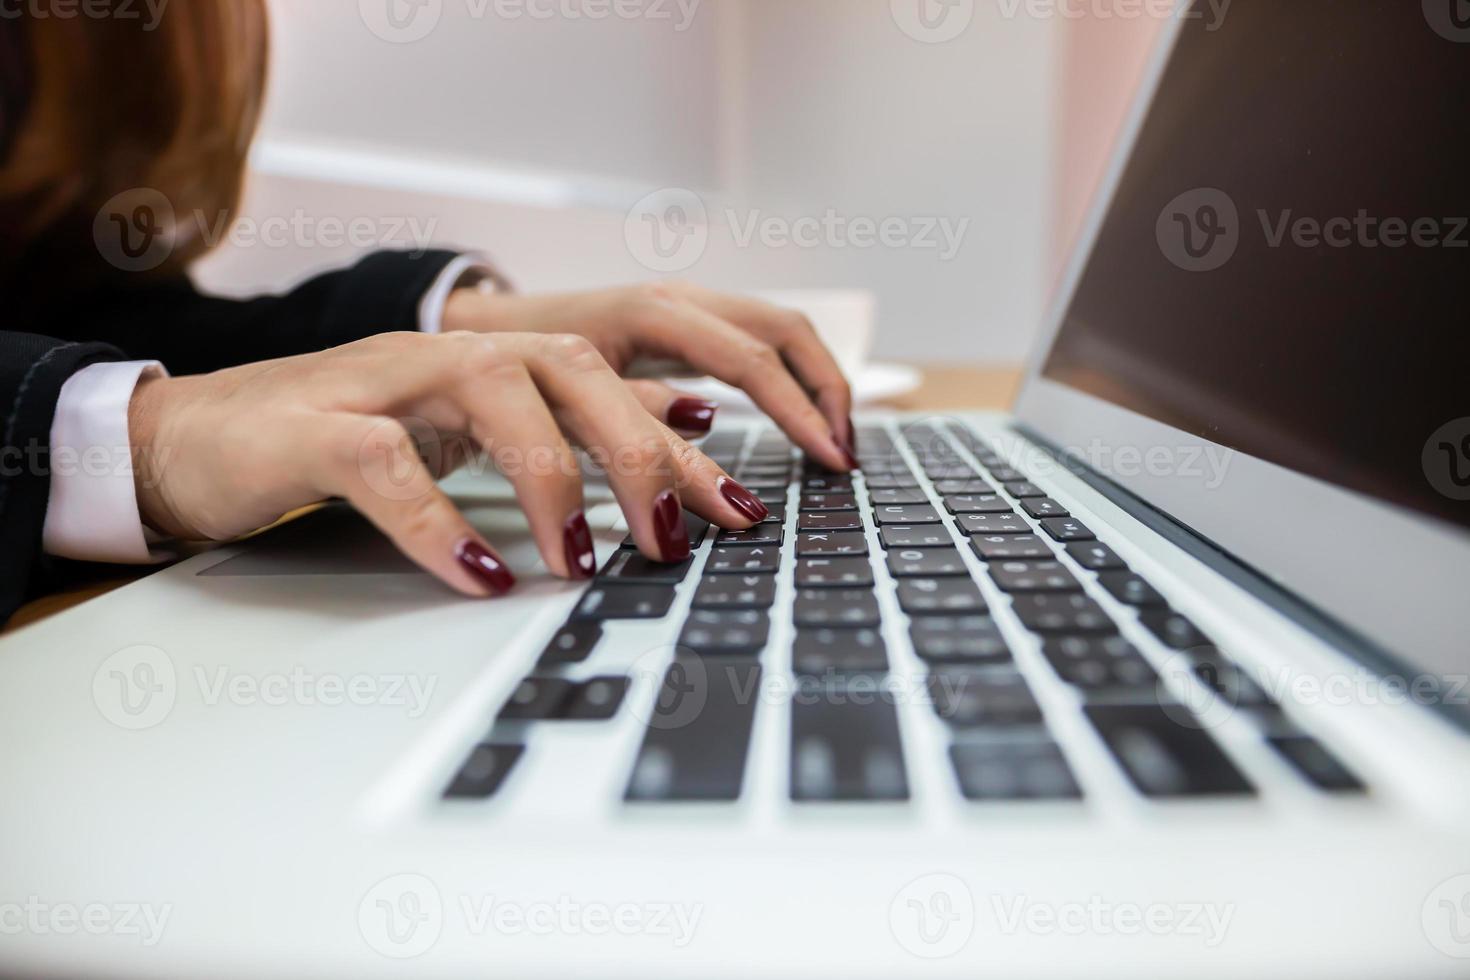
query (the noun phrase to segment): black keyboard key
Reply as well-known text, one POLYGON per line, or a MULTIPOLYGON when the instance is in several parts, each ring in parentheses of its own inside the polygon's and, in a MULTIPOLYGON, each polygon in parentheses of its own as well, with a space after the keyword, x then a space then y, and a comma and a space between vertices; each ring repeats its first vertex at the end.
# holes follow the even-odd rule
POLYGON ((909 616, 981 614, 988 612, 988 606, 978 587, 970 579, 954 578, 908 578, 898 582, 898 597, 901 608, 909 616))
POLYGON ((1140 613, 1140 622, 1167 646, 1177 650, 1189 650, 1213 647, 1213 641, 1195 626, 1188 618, 1166 607, 1161 609, 1146 609, 1140 613))
POLYGON ((483 744, 474 749, 444 794, 445 799, 473 800, 490 798, 497 791, 524 753, 524 746, 483 744))
POLYGON ((878 490, 897 489, 910 489, 919 487, 918 481, 909 473, 875 474, 869 474, 865 472, 865 482, 870 492, 878 490))
POLYGON ((900 801, 909 797, 896 711, 890 694, 874 688, 858 698, 843 681, 804 681, 792 705, 791 730, 790 790, 792 799, 799 802, 828 801, 900 801))
POLYGON ((758 479, 779 478, 785 483, 789 483, 792 472, 790 463, 772 463, 748 465, 740 469, 740 480, 751 479, 758 479))
POLYGON ((1115 625, 1104 610, 1093 600, 1081 594, 1045 594, 1032 593, 1013 596, 1013 608, 1024 625, 1034 632, 1048 634, 1112 634, 1117 632, 1115 625))
POLYGON ((684 580, 692 566, 692 558, 675 564, 666 564, 649 560, 636 551, 620 549, 609 560, 598 575, 599 585, 678 585, 684 580))
POLYGON ((817 532, 799 534, 797 538, 796 553, 798 557, 817 557, 862 556, 868 554, 868 545, 866 535, 856 532, 817 532))
POLYGON ((953 514, 1010 514, 1014 512, 1008 502, 996 494, 988 493, 986 494, 951 494, 944 498, 945 507, 953 514))
POLYGON ((994 495, 996 491, 994 486, 985 480, 977 478, 941 480, 935 482, 935 488, 942 495, 994 495))
POLYGON ((1269 738, 1270 745, 1305 778, 1320 789, 1332 792, 1361 792, 1365 790, 1363 783, 1317 741, 1307 735, 1269 738))
MULTIPOLYGON (((1135 787, 1148 797, 1167 798, 1213 795, 1253 795, 1254 790, 1231 761, 1202 728, 1178 723, 1163 706, 1143 704, 1095 704, 1084 707, 1086 714, 1135 787)), ((1169 709, 1177 714, 1178 706, 1169 709)))
POLYGON ((711 658, 675 660, 663 680, 625 797, 630 801, 734 801, 740 797, 761 676, 761 665, 752 661, 711 658))
POLYGON ((1081 798, 1081 791, 1059 748, 1053 742, 1023 739, 956 744, 950 748, 950 755, 963 796, 972 801, 1056 800, 1072 800, 1081 798))
POLYGON ((804 677, 819 677, 830 675, 870 674, 881 675, 887 672, 889 664, 885 644, 879 632, 871 628, 849 629, 817 628, 802 628, 797 631, 792 653, 794 673, 804 677))
POLYGON ((1034 535, 977 535, 970 538, 972 550, 984 561, 1050 559, 1054 557, 1054 553, 1046 543, 1034 535))
POLYGON ((801 513, 798 518, 798 531, 805 532, 838 531, 859 531, 865 528, 861 512, 854 511, 829 511, 801 513))
POLYGON ((795 573, 795 583, 798 588, 846 587, 871 587, 874 583, 872 569, 866 558, 835 558, 831 559, 804 559, 797 562, 795 573))
POLYGON ((716 545, 712 550, 705 567, 706 573, 726 573, 745 574, 774 573, 779 567, 781 555, 779 549, 768 547, 724 547, 716 545))
POLYGON ((1104 572, 1099 577, 1099 581, 1107 591, 1124 604, 1140 607, 1168 606, 1165 598, 1140 576, 1125 570, 1104 572))
POLYGON ((804 478, 802 488, 804 494, 845 494, 849 495, 853 493, 852 477, 846 474, 836 475, 823 474, 804 478))
POLYGON ((784 530, 779 524, 762 523, 745 530, 722 530, 716 540, 717 546, 728 547, 769 546, 779 548, 784 540, 784 530))
POLYGON ((746 489, 754 492, 771 491, 779 491, 783 500, 790 481, 788 476, 782 475, 762 476, 745 475, 740 480, 741 484, 746 489))
POLYGON ((874 518, 879 526, 894 525, 908 525, 937 524, 941 522, 941 518, 934 506, 926 505, 894 505, 878 506, 874 508, 874 518))
POLYGON ((711 657, 758 654, 767 644, 770 626, 768 614, 759 610, 693 610, 685 623, 678 640, 680 650, 711 657))
POLYGON ((910 637, 918 656, 927 661, 945 663, 995 664, 1011 662, 1011 654, 998 628, 989 616, 972 615, 968 616, 933 616, 913 619, 910 629, 910 637))
POLYGON ((1190 663, 1194 674, 1209 690, 1232 707, 1257 708, 1274 706, 1276 702, 1251 676, 1213 647, 1194 647, 1189 650, 1186 658, 1190 663))
POLYGON ((979 513, 977 514, 957 514, 955 519, 961 531, 968 535, 998 536, 1003 535, 1032 535, 1033 527, 1018 515, 1011 513, 979 513))
POLYGON ((1021 675, 1014 670, 945 668, 931 673, 928 679, 928 691, 938 717, 957 728, 985 728, 1041 725, 1043 720, 1040 708, 1021 675))
POLYGON ((596 621, 575 621, 567 624, 559 629, 545 648, 538 661, 537 668, 551 668, 586 661, 603 635, 602 625, 596 621))
POLYGON ((1069 544, 1066 548, 1067 553, 1084 568, 1095 571, 1126 570, 1128 566, 1111 548, 1104 544, 1095 542, 1069 544))
POLYGON ((1044 519, 1040 521, 1042 529, 1055 540, 1066 543, 1095 540, 1095 534, 1081 522, 1072 517, 1044 519))
POLYGON ((562 678, 552 678, 531 676, 523 679, 517 686, 499 713, 498 721, 534 721, 552 718, 558 715, 572 687, 572 682, 562 678))
POLYGON ((1018 499, 1022 499, 1047 496, 1046 492, 1028 481, 1020 481, 1008 482, 1004 484, 1004 489, 1009 495, 1018 499))
POLYGON ((593 721, 608 720, 615 716, 624 698, 630 683, 627 677, 599 677, 575 685, 568 694, 559 715, 560 719, 576 721, 593 721))
POLYGON ((793 612, 793 621, 799 627, 878 627, 881 619, 876 596, 869 590, 820 588, 801 590, 796 596, 793 612))
POLYGON ((932 462, 924 466, 924 472, 932 481, 950 481, 971 480, 979 477, 978 471, 968 464, 957 462, 932 462))
POLYGON ((1161 699, 1160 680, 1153 667, 1121 636, 1068 636, 1045 640, 1042 650, 1055 671, 1065 682, 1081 689, 1088 694, 1127 696, 1150 702, 1161 699))
POLYGON ((717 610, 742 609, 768 609, 775 603, 776 577, 770 574, 732 575, 717 574, 704 576, 692 601, 693 608, 717 610))
POLYGON ((675 599, 675 590, 672 586, 654 585, 625 585, 607 586, 595 584, 584 593, 573 614, 573 619, 596 620, 658 619, 667 614, 675 599))
MULTIPOLYGON (((687 534, 689 538, 691 550, 697 549, 703 542, 710 528, 710 522, 686 510, 684 516, 687 534)), ((632 535, 630 534, 623 539, 620 546, 623 549, 636 550, 638 546, 632 535)))
POLYGON ((1011 467, 1003 466, 988 466, 989 473, 995 480, 1004 484, 1026 482, 1025 474, 1011 467))
POLYGON ((856 497, 850 493, 804 493, 801 498, 801 511, 828 511, 857 510, 858 506, 856 497))
POLYGON ((1022 499, 1021 506, 1026 514, 1036 519, 1053 518, 1062 518, 1070 516, 1069 512, 1057 502, 1048 497, 1022 499))
POLYGON ((1059 562, 1052 560, 995 562, 990 565, 989 570, 992 578, 1001 589, 1009 593, 1042 592, 1082 592, 1081 583, 1059 562))
POLYGON ((949 530, 942 525, 933 524, 918 526, 886 526, 880 529, 879 538, 886 549, 921 548, 931 548, 938 547, 953 548, 954 540, 949 530))
POLYGON ((785 504, 788 498, 788 488, 784 486, 778 488, 753 489, 749 491, 768 507, 774 504, 785 504))
POLYGON ((958 551, 950 548, 908 549, 889 551, 887 558, 888 570, 895 578, 969 576, 969 570, 958 551))
POLYGON ((873 488, 870 484, 869 489, 869 497, 874 507, 924 505, 929 503, 929 497, 919 489, 883 489, 873 488))

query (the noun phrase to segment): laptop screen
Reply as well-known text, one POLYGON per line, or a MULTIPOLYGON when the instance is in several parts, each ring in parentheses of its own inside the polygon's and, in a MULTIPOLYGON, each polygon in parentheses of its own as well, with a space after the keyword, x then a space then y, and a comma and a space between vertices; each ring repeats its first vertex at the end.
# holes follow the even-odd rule
POLYGON ((1438 519, 1470 528, 1470 72, 1470 5, 1462 0, 1235 0, 1221 18, 1204 5, 1182 31, 1043 372, 1046 377, 1230 448, 1438 519))

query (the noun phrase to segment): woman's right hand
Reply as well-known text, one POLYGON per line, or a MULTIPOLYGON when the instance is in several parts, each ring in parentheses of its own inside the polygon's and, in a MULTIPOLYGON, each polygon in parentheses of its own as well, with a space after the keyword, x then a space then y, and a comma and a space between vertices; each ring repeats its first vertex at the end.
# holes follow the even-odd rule
POLYGON ((294 509, 333 497, 345 498, 415 562, 467 596, 494 595, 513 587, 514 575, 435 483, 477 449, 486 451, 513 485, 547 567, 560 577, 589 578, 597 562, 585 517, 580 466, 567 437, 582 445, 604 469, 641 553, 656 561, 679 562, 690 552, 682 513, 685 507, 723 528, 745 529, 767 516, 766 507, 707 457, 652 417, 589 341, 580 337, 542 334, 383 334, 326 352, 238 367, 207 375, 144 380, 135 391, 129 417, 140 515, 153 530, 185 539, 228 540, 271 523, 294 509))

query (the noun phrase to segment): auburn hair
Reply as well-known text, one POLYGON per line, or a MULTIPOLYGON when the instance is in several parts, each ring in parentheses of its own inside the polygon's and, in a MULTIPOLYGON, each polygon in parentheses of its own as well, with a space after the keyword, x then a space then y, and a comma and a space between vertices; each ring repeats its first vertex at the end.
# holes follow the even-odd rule
MULTIPOLYGON (((118 193, 146 187, 164 194, 178 215, 200 209, 210 214, 233 213, 239 201, 249 147, 260 114, 268 55, 267 19, 264 0, 184 0, 164 5, 153 23, 137 4, 107 2, 73 18, 21 16, 0 27, 12 35, 0 45, 10 97, 0 108, 0 212, 7 218, 11 249, 37 245, 64 252, 67 244, 50 239, 87 230, 95 213, 118 193)), ((176 272, 203 251, 203 241, 180 239, 164 270, 176 272)))

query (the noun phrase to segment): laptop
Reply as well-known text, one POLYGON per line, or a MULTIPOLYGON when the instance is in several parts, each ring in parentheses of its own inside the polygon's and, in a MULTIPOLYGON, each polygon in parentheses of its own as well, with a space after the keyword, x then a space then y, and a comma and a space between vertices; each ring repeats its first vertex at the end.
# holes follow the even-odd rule
MULTIPOLYGON (((718 428, 705 449, 772 505, 771 521, 732 535, 691 522, 692 561, 656 567, 631 551, 611 496, 591 487, 602 574, 582 587, 531 573, 509 598, 468 603, 419 573, 350 511, 331 507, 263 536, 200 555, 0 642, 0 971, 26 977, 486 976, 1465 977, 1470 963, 1470 386, 1465 383, 1470 49, 1453 3, 1239 1, 1220 20, 1186 7, 1160 40, 1012 414, 862 415, 858 475, 821 471, 764 422, 718 428)), ((535 568, 535 552, 505 484, 474 466, 447 486, 518 571, 535 568)))

